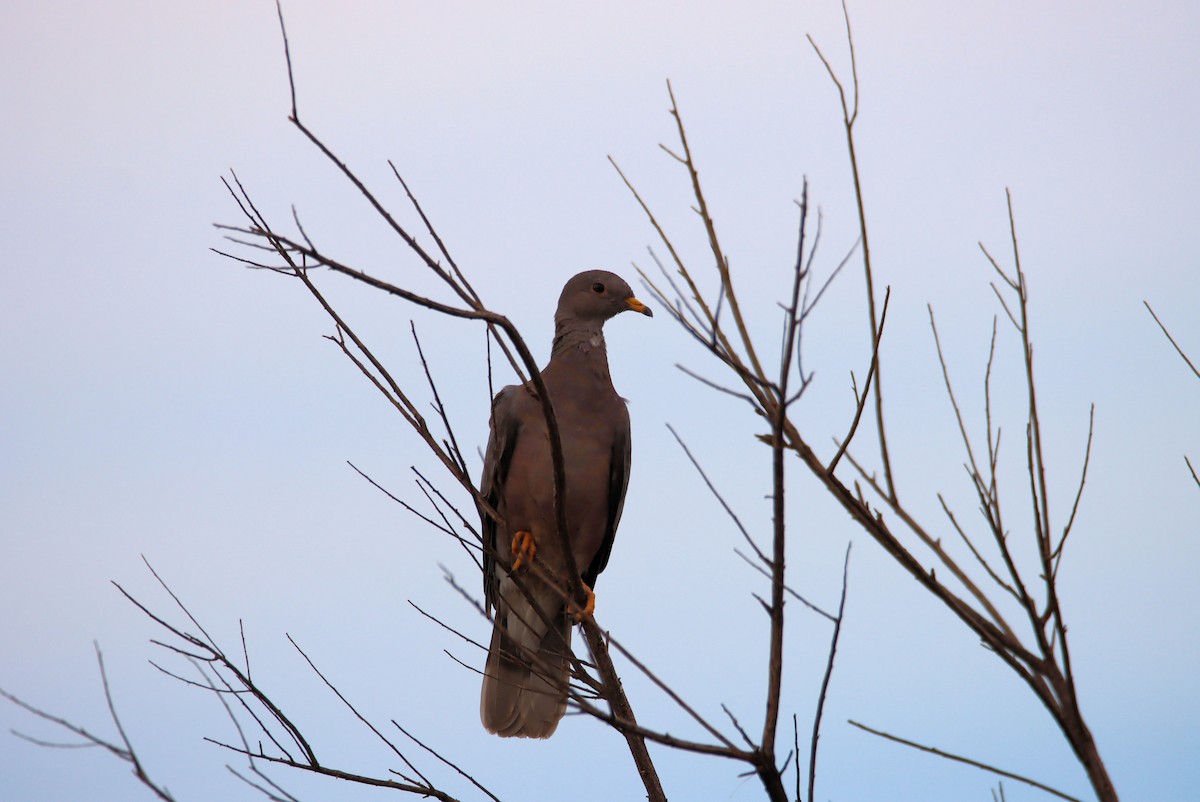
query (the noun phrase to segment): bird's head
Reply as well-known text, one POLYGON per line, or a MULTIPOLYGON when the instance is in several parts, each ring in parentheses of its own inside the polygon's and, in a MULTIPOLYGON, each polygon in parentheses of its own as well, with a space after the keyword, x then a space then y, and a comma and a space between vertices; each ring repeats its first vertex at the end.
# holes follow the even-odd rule
POLYGON ((602 323, 624 311, 634 311, 649 316, 653 316, 652 310, 634 296, 632 289, 622 278, 611 272, 599 270, 581 272, 568 280, 561 293, 555 318, 558 323, 569 319, 602 323))

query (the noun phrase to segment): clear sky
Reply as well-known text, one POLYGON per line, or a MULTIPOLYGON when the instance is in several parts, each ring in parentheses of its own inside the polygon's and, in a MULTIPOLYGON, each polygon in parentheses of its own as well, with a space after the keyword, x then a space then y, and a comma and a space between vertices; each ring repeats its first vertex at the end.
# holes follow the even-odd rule
MULTIPOLYGON (((150 771, 182 799, 259 799, 222 768, 228 757, 201 737, 233 738, 217 704, 148 665, 166 657, 147 641, 161 634, 109 584, 115 580, 164 614, 170 604, 140 560, 148 559, 216 638, 235 650, 243 620, 254 673, 313 734, 324 761, 379 774, 392 765, 286 643, 289 632, 373 721, 396 720, 463 763, 503 799, 635 800, 643 793, 619 737, 574 717, 547 743, 499 741, 478 725, 478 678, 441 653, 480 665, 481 655, 414 612, 409 599, 480 639, 488 627, 443 581, 441 565, 474 589, 470 561, 355 475, 347 459, 405 498, 420 499, 408 468, 437 471, 403 423, 323 336, 331 326, 295 281, 243 270, 207 250, 222 243, 211 222, 238 222, 219 177, 233 167, 266 215, 284 223, 294 202, 308 233, 333 253, 383 277, 431 290, 430 278, 286 120, 288 86, 271 2, 7 2, 0 11, 0 234, 0 687, 111 736, 91 645, 100 642, 124 721, 150 771)), ((1049 449, 1052 515, 1065 522, 1094 401, 1097 433, 1087 487, 1061 577, 1084 712, 1125 799, 1193 800, 1200 783, 1200 583, 1199 494, 1182 457, 1200 465, 1200 387, 1141 306, 1148 299, 1194 358, 1200 357, 1200 267, 1194 241, 1200 210, 1200 7, 1194 3, 861 1, 851 3, 862 96, 857 135, 877 276, 894 291, 883 358, 900 491, 938 527, 938 491, 974 526, 974 508, 929 332, 927 303, 934 307, 973 433, 983 432, 980 392, 995 304, 979 242, 1008 255, 1005 187, 1011 188, 1031 295, 1036 357, 1049 449)), ((633 278, 655 236, 605 157, 611 154, 646 194, 698 269, 708 255, 681 170, 657 145, 674 141, 664 80, 673 81, 725 247, 765 344, 771 342, 794 248, 795 205, 805 175, 824 216, 820 263, 826 271, 854 241, 856 222, 837 97, 804 36, 811 33, 846 78, 849 68, 837 2, 521 4, 286 1, 302 116, 411 222, 385 161, 393 158, 485 299, 522 326, 540 359, 548 354, 553 304, 566 277, 599 266, 633 278)), ((631 401, 635 462, 620 538, 599 589, 598 619, 716 720, 723 702, 752 722, 760 717, 766 625, 751 594, 765 587, 732 553, 739 542, 664 426, 675 425, 755 532, 769 524, 766 454, 748 411, 690 381, 672 366, 715 367, 662 315, 615 320, 607 338, 618 390, 631 401)), ((817 796, 824 799, 990 800, 993 778, 856 732, 850 718, 1030 775, 1086 799, 1087 783, 1046 713, 1009 674, 796 471, 791 491, 793 585, 833 607, 845 543, 854 541, 847 620, 827 712, 817 796)), ((329 276, 330 295, 402 378, 422 381, 407 327, 415 319, 467 451, 484 442, 488 404, 481 331, 434 319, 329 276)), ((804 357, 818 377, 798 419, 818 449, 844 430, 852 406, 849 371, 865 372, 867 337, 860 268, 854 262, 812 321, 804 357)), ((102 753, 43 749, 0 735, 0 798, 7 800, 145 799, 126 767, 102 753)), ((1002 327, 996 385, 1015 538, 1023 531, 1020 371, 1012 332, 1002 327)), ((672 799, 757 800, 761 788, 732 765, 656 751, 672 799)), ((785 705, 809 720, 829 630, 793 606, 785 705)), ((646 723, 690 735, 680 714, 629 672, 629 694, 646 723)), ((375 794, 279 771, 273 776, 303 799, 375 798, 375 794)), ((14 707, 0 705, 0 729, 57 737, 14 707)), ((454 776, 424 764, 450 791, 472 797, 454 776)), ((1046 798, 1006 782, 1008 800, 1046 798)))

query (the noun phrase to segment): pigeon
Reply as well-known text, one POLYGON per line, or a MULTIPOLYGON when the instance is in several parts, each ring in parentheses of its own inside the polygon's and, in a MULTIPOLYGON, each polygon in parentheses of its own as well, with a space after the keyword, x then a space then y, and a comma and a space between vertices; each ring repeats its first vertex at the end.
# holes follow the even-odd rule
POLYGON ((494 623, 482 686, 480 712, 484 729, 501 737, 549 738, 566 711, 572 626, 595 605, 591 589, 607 564, 623 508, 631 463, 630 422, 625 402, 612 386, 603 331, 605 321, 628 310, 651 316, 652 310, 636 298, 626 281, 611 272, 594 269, 574 276, 564 285, 555 314, 555 334, 550 361, 541 372, 560 433, 565 477, 564 497, 570 547, 589 598, 585 611, 566 603, 566 568, 556 517, 552 453, 544 412, 532 383, 504 387, 494 398, 480 491, 501 519, 482 514, 485 603, 494 623))

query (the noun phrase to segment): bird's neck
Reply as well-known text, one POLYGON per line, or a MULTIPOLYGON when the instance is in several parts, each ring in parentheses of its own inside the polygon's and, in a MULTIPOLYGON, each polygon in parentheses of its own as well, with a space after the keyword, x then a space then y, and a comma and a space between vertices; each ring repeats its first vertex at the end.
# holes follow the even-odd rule
POLYGON ((549 368, 559 364, 564 365, 569 364, 576 370, 582 368, 599 379, 611 385, 605 342, 601 324, 573 320, 569 322, 557 321, 549 368))

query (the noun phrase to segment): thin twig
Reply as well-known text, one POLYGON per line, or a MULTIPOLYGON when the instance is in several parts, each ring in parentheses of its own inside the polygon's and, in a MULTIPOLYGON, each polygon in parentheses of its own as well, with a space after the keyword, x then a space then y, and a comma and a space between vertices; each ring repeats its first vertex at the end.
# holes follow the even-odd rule
POLYGON ((1180 355, 1196 377, 1200 379, 1200 371, 1178 344, 1150 306, 1148 302, 1144 300, 1143 303, 1153 318, 1177 352, 1180 355))
POLYGON ((1090 462, 1090 455, 1094 431, 1095 405, 1093 404, 1090 409, 1088 434, 1079 485, 1077 491, 1068 520, 1058 544, 1051 555, 1054 561, 1054 573, 1057 574, 1059 564, 1067 537, 1072 530, 1086 481, 1087 473, 1090 462))
POLYGON ((666 426, 682 449, 710 492, 717 500, 760 561, 766 565, 770 565, 770 561, 753 540, 748 531, 739 518, 717 489, 688 447, 670 423, 666 426))
POLYGON ((837 648, 844 616, 848 584, 848 568, 851 546, 848 542, 844 561, 841 593, 838 612, 835 621, 825 671, 820 689, 816 711, 814 717, 810 748, 808 782, 808 799, 813 802, 816 798, 814 793, 816 774, 818 746, 822 717, 834 666, 837 648))
POLYGON ((1024 783, 1070 802, 1082 802, 1078 799, 1044 784, 1018 774, 997 768, 975 760, 943 751, 934 747, 927 746, 887 733, 877 730, 853 720, 848 720, 849 724, 874 735, 926 752, 954 761, 964 763, 989 772, 1024 783))
POLYGON ((451 424, 422 348, 415 326, 415 322, 410 320, 410 329, 428 385, 433 396, 435 408, 442 422, 450 441, 449 454, 455 459, 463 474, 468 471, 451 424))
POLYGON ((323 682, 351 712, 352 714, 396 754, 420 779, 424 786, 432 790, 434 786, 391 740, 385 736, 364 716, 357 709, 325 675, 320 671, 312 660, 293 638, 289 633, 284 633, 288 640, 305 661, 323 682))
MULTIPOLYGON (((843 121, 859 220, 860 240, 862 248, 871 339, 873 345, 879 338, 873 272, 861 178, 858 166, 853 126, 857 119, 859 96, 857 66, 848 8, 843 0, 842 5, 852 75, 853 103, 848 102, 846 90, 832 66, 810 35, 806 37, 837 89, 843 112, 843 121)), ((889 500, 895 501, 897 496, 884 424, 881 370, 877 366, 874 387, 876 423, 880 452, 889 500)))
POLYGON ((417 738, 392 718, 391 723, 407 737, 434 757, 451 768, 464 778, 470 782, 483 793, 496 802, 500 802, 499 798, 479 782, 469 773, 417 738))
POLYGON ((92 734, 84 728, 46 712, 0 688, 0 695, 19 707, 84 739, 84 744, 61 744, 44 741, 19 733, 13 732, 19 737, 36 745, 57 748, 78 748, 99 746, 120 759, 132 765, 134 774, 138 781, 153 792, 162 802, 175 802, 174 798, 165 787, 159 785, 152 780, 140 760, 119 718, 112 695, 102 654, 98 643, 93 643, 105 698, 111 719, 116 728, 123 747, 92 734))
MULTIPOLYGON (((784 588, 786 592, 809 609, 825 618, 832 623, 836 621, 836 617, 809 601, 803 596, 786 584, 784 588)), ((755 570, 770 580, 770 573, 761 565, 752 560, 739 550, 735 548, 734 553, 755 570)))
POLYGON ((207 737, 203 740, 235 753, 263 761, 367 786, 393 789, 439 800, 439 802, 460 802, 458 799, 443 791, 408 782, 398 782, 393 780, 373 777, 319 765, 298 762, 289 758, 273 756, 239 747, 211 738, 207 737))
POLYGON ((840 445, 834 457, 825 470, 832 474, 849 445, 858 427, 869 393, 872 380, 877 371, 879 360, 879 350, 884 329, 890 298, 890 284, 886 289, 879 325, 873 345, 871 361, 862 392, 860 396, 850 429, 840 445))

